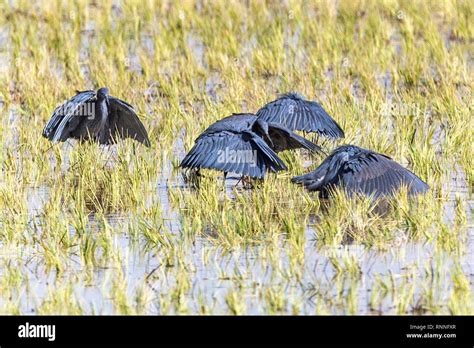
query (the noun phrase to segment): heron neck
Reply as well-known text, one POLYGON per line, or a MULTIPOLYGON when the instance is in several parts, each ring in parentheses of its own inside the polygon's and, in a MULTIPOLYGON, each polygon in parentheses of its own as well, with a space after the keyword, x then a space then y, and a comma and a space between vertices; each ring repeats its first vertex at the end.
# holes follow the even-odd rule
POLYGON ((98 101, 96 109, 98 121, 99 121, 101 127, 103 127, 105 124, 106 120, 108 116, 108 110, 106 98, 102 100, 98 101))

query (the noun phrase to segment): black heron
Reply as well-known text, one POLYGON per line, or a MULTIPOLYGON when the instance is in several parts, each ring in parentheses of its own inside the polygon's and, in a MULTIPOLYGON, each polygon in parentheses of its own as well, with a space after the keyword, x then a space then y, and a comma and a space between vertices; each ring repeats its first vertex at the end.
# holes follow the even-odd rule
POLYGON ((328 114, 320 104, 314 101, 307 100, 303 95, 295 92, 291 92, 282 95, 277 99, 263 106, 256 114, 262 120, 269 122, 277 123, 285 126, 292 131, 312 132, 331 139, 344 138, 344 132, 334 119, 328 114))
POLYGON ((107 88, 101 88, 96 92, 91 90, 83 91, 78 91, 76 95, 60 106, 55 109, 51 118, 43 130, 43 135, 54 143, 66 141, 70 138, 77 139, 81 141, 95 141, 101 144, 114 144, 119 139, 128 138, 132 138, 148 147, 150 143, 147 132, 131 105, 124 101, 109 95, 107 88))
POLYGON ((339 186, 344 188, 346 192, 350 195, 354 193, 360 193, 377 198, 381 196, 389 196, 402 187, 406 186, 410 195, 426 192, 430 187, 416 175, 388 157, 382 154, 355 146, 351 145, 344 145, 337 148, 313 171, 305 175, 295 177, 291 180, 296 183, 301 183, 310 191, 320 191, 323 197, 327 198, 332 188, 339 186))
POLYGON ((317 145, 281 125, 265 121, 252 114, 241 113, 229 116, 222 119, 209 126, 195 141, 193 148, 187 154, 180 164, 181 168, 191 168, 198 169, 202 168, 219 170, 224 172, 224 179, 228 172, 237 173, 242 176, 254 178, 263 178, 268 170, 274 172, 288 169, 276 153, 281 151, 300 148, 304 148, 314 152, 320 149, 317 145))

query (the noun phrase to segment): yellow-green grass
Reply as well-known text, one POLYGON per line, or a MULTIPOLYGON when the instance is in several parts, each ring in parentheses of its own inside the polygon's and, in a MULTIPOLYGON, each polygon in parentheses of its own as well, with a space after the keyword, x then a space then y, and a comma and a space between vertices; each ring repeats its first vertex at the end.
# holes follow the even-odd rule
POLYGON ((0 9, 0 313, 5 314, 188 314, 474 314, 472 265, 474 242, 472 215, 473 159, 473 94, 474 8, 471 1, 179 1, 14 1, 1 0, 0 9), (329 201, 290 183, 291 176, 313 169, 323 157, 297 152, 281 154, 290 171, 270 175, 251 190, 235 187, 236 179, 223 184, 221 172, 204 171, 198 186, 185 184, 178 164, 200 133, 213 122, 234 112, 254 112, 283 92, 295 90, 320 101, 346 132, 345 140, 323 143, 327 151, 345 142, 383 152, 417 173, 431 188, 427 195, 410 200, 403 191, 391 201, 375 207, 368 199, 347 197, 340 191, 329 201), (129 140, 111 148, 79 143, 53 145, 40 135, 54 108, 80 90, 108 86, 112 94, 134 105, 153 142, 150 150, 129 140))

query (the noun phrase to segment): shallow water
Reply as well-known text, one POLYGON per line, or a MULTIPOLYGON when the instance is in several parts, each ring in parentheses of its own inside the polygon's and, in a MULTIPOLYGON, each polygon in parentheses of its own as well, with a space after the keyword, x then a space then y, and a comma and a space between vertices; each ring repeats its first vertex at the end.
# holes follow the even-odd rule
MULTIPOLYGON (((301 263, 291 266, 289 249, 284 238, 278 241, 273 249, 274 255, 268 255, 268 245, 254 246, 226 253, 204 234, 199 236, 191 243, 185 244, 184 262, 191 285, 186 293, 180 295, 180 303, 187 303, 185 311, 174 308, 163 308, 159 303, 160 296, 174 291, 181 271, 176 265, 163 265, 162 260, 156 257, 156 247, 150 247, 143 238, 134 239, 127 231, 127 222, 131 217, 126 214, 109 214, 105 218, 114 230, 114 248, 122 258, 120 262, 130 299, 135 297, 139 287, 145 286, 152 295, 146 313, 154 314, 167 313, 198 313, 203 302, 212 313, 227 313, 226 295, 237 288, 246 293, 245 312, 249 314, 261 314, 273 312, 308 314, 323 313, 342 314, 354 312, 360 314, 388 314, 398 312, 389 293, 376 309, 369 306, 372 293, 381 280, 403 284, 431 279, 436 282, 435 276, 427 273, 431 269, 441 274, 437 284, 433 284, 435 298, 444 299, 452 291, 449 280, 454 261, 453 256, 446 252, 435 253, 431 244, 406 243, 406 236, 401 231, 399 244, 386 251, 379 251, 355 244, 321 248, 316 242, 316 236, 313 226, 318 221, 314 219, 307 225, 304 258, 301 263), (355 259, 361 274, 355 275, 337 273, 331 260, 335 259, 341 262, 346 258, 355 259), (261 297, 269 289, 274 289, 284 295, 283 306, 275 310, 261 297), (269 257, 278 258, 277 263, 269 262, 269 257), (353 296, 354 303, 347 302, 353 296)), ((68 281, 77 275, 81 281, 74 285, 74 296, 82 300, 82 312, 93 314, 115 314, 114 299, 107 296, 116 269, 97 267, 90 271, 81 269, 77 254, 72 253, 66 271, 57 279, 57 273, 34 260, 38 250, 21 250, 23 279, 27 279, 27 290, 20 297, 20 308, 22 313, 35 313, 37 306, 51 296, 48 289, 58 287, 63 276, 68 281), (83 281, 83 272, 92 272, 89 284, 83 281)), ((173 208, 169 202, 170 190, 189 190, 180 175, 171 176, 171 165, 167 164, 156 184, 154 195, 159 199, 166 228, 170 234, 179 236, 181 232, 180 215, 185 207, 173 208)), ((446 219, 452 219, 456 196, 461 196, 468 204, 467 211, 470 228, 467 237, 467 254, 457 259, 469 279, 470 287, 474 292, 474 230, 472 226, 472 213, 473 201, 469 195, 464 177, 456 174, 453 178, 451 189, 453 199, 446 203, 446 219)), ((28 210, 30 222, 40 215, 49 196, 49 188, 43 186, 28 190, 28 210)), ((92 213, 89 217, 89 228, 92 233, 101 233, 95 217, 92 213)), ((231 194, 236 181, 232 178, 226 181, 227 194, 231 194)), ((0 255, 4 260, 12 256, 9 250, 1 250, 0 255)), ((416 288, 415 298, 425 296, 421 286, 416 288)), ((419 308, 409 308, 412 313, 422 313, 429 309, 419 308)))
MULTIPOLYGON (((250 314, 286 313, 309 314, 393 314, 399 312, 396 291, 385 294, 376 309, 371 307, 371 297, 387 283, 395 284, 393 288, 405 291, 410 283, 414 284, 414 304, 432 296, 434 303, 446 303, 453 286, 451 278, 455 265, 459 264, 468 279, 471 292, 474 292, 474 232, 472 211, 474 201, 465 174, 460 170, 452 171, 448 183, 442 189, 450 193, 443 212, 446 222, 454 221, 457 196, 465 203, 468 226, 465 243, 466 252, 459 256, 435 249, 434 243, 407 243, 407 235, 400 230, 399 241, 385 252, 352 243, 332 247, 319 245, 315 228, 317 217, 310 220, 305 230, 304 257, 299 261, 292 260, 290 247, 284 236, 280 240, 230 251, 216 245, 213 236, 200 231, 194 239, 185 242, 182 224, 186 206, 175 207, 170 202, 171 192, 191 190, 180 175, 173 175, 171 162, 166 162, 154 183, 154 192, 148 196, 148 207, 158 201, 162 209, 163 228, 155 233, 169 232, 174 243, 183 242, 182 264, 178 265, 173 257, 168 263, 159 245, 152 245, 142 236, 135 236, 127 230, 134 218, 128 212, 104 216, 111 228, 115 255, 119 255, 118 263, 104 262, 89 268, 83 267, 77 246, 72 248, 63 273, 47 268, 43 263, 41 247, 6 249, 0 240, 0 276, 11 272, 10 266, 21 272, 21 281, 14 290, 21 313, 33 313, 59 296, 62 284, 73 284, 73 300, 79 302, 80 312, 86 314, 113 314, 125 311, 117 309, 117 299, 112 297, 114 282, 121 274, 119 283, 126 287, 130 306, 134 308, 134 300, 139 292, 148 292, 143 309, 136 305, 136 312, 150 314, 199 313, 203 307, 210 313, 231 313, 227 296, 236 291, 244 294, 243 312, 250 314), (358 266, 357 274, 336 271, 338 265, 349 259, 358 266), (178 285, 184 275, 188 284, 182 293, 174 293, 183 287, 178 285)), ((39 234, 48 232, 35 225, 50 197, 51 188, 47 186, 30 187, 27 193, 28 226, 39 234)), ((208 69, 205 45, 198 33, 188 33, 185 38, 185 45, 199 69, 208 69)), ((16 112, 18 105, 5 110, 0 99, 1 120, 12 130, 5 142, 5 146, 13 149, 19 144, 15 130, 20 126, 16 112)), ((219 102, 224 94, 222 79, 218 72, 211 71, 201 86, 215 103, 219 102)), ((90 48, 96 34, 95 23, 92 18, 86 23, 81 35, 80 60, 87 60, 90 48)), ((0 71, 0 75, 7 74, 11 58, 8 51, 9 31, 0 27, 0 49, 0 71)), ((259 45, 257 37, 252 35, 240 45, 240 60, 252 65, 252 54, 259 45)), ((301 27, 293 33, 286 31, 284 44, 285 54, 299 48, 301 27)), ((143 68, 133 45, 127 57, 127 70, 139 74, 143 68)), ((379 86, 386 91, 388 102, 391 97, 392 77, 388 71, 378 77, 379 86)), ((104 233, 98 217, 93 213, 89 213, 87 229, 92 234, 104 233)), ((150 104, 156 101, 159 95, 159 89, 154 81, 150 81, 147 97, 146 112, 152 109, 150 104)), ((184 157, 183 128, 177 136, 172 152, 176 158, 184 157)), ((152 36, 143 34, 140 45, 153 56, 155 48, 152 36)), ((268 76, 268 90, 279 92, 282 76, 268 76)), ((403 54, 400 34, 396 33, 389 39, 397 54, 403 54)), ((294 66, 304 65, 308 58, 301 49, 295 56, 294 66)), ((408 306, 402 313, 429 313, 430 308, 408 306)), ((67 173, 71 170, 69 165, 68 146, 63 146, 65 160, 60 172, 67 173)), ((232 197, 237 180, 230 177, 226 182, 226 194, 232 197)), ((350 88, 355 100, 360 93, 356 77, 350 88)), ((91 81, 87 64, 80 64, 86 80, 91 81)), ((53 70, 60 76, 64 75, 60 64, 53 64, 53 70)), ((442 141, 443 135, 441 129, 433 140, 435 144, 442 141)), ((327 92, 323 87, 318 97, 325 100, 327 92)), ((119 16, 120 7, 114 4, 113 12, 119 16)), ((333 71, 327 70, 327 78, 334 79, 333 71)), ((77 233, 73 227, 68 226, 70 235, 77 233)), ((5 298, 0 297, 0 309, 5 303, 5 298)))

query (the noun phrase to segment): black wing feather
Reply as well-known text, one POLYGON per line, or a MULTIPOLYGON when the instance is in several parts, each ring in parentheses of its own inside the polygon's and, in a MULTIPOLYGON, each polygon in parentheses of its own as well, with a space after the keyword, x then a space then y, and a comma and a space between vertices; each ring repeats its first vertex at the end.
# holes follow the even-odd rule
POLYGON ((332 186, 342 186, 349 194, 358 193, 362 193, 368 196, 372 195, 376 198, 381 195, 388 196, 399 190, 403 186, 407 186, 409 195, 426 192, 429 188, 426 183, 413 173, 388 157, 387 156, 354 146, 341 146, 334 151, 322 162, 320 166, 313 171, 305 175, 295 177, 291 180, 296 183, 302 183, 309 191, 323 191, 327 192, 332 186))
POLYGON ((292 131, 296 130, 308 132, 314 132, 332 138, 344 138, 344 132, 334 119, 327 113, 321 105, 314 101, 307 100, 302 96, 296 93, 289 93, 267 104, 258 111, 256 115, 267 122, 274 122, 286 126, 292 131))
POLYGON ((180 165, 183 168, 203 168, 219 170, 226 172, 231 172, 242 175, 259 178, 264 177, 266 171, 273 171, 286 170, 286 167, 278 156, 259 136, 252 132, 236 133, 225 131, 210 133, 204 133, 197 139, 195 144, 182 161, 180 165), (256 155, 253 162, 241 157, 237 157, 233 162, 224 156, 226 151, 248 151, 256 155))
POLYGON ((84 120, 83 116, 78 115, 78 110, 87 103, 95 100, 96 92, 88 90, 79 92, 65 103, 56 108, 53 113, 51 118, 45 126, 42 135, 50 140, 54 142, 59 141, 65 141, 79 124, 81 120, 84 120))
POLYGON ((273 144, 273 150, 277 152, 288 150, 303 148, 307 149, 313 152, 321 151, 321 148, 317 145, 301 136, 291 131, 284 126, 280 125, 276 123, 269 123, 269 134, 273 144))
POLYGON ((138 117, 132 106, 124 101, 114 97, 109 96, 109 114, 108 118, 110 133, 105 135, 106 137, 103 143, 110 144, 115 143, 118 139, 131 138, 143 144, 148 147, 150 147, 150 141, 146 130, 143 124, 138 117))
POLYGON ((396 162, 384 156, 374 153, 362 160, 356 158, 352 161, 358 161, 357 166, 352 163, 346 163, 343 168, 344 173, 340 178, 342 184, 348 192, 360 192, 369 195, 391 195, 402 187, 402 185, 407 186, 409 194, 414 194, 424 192, 428 189, 428 185, 413 173, 396 162))

